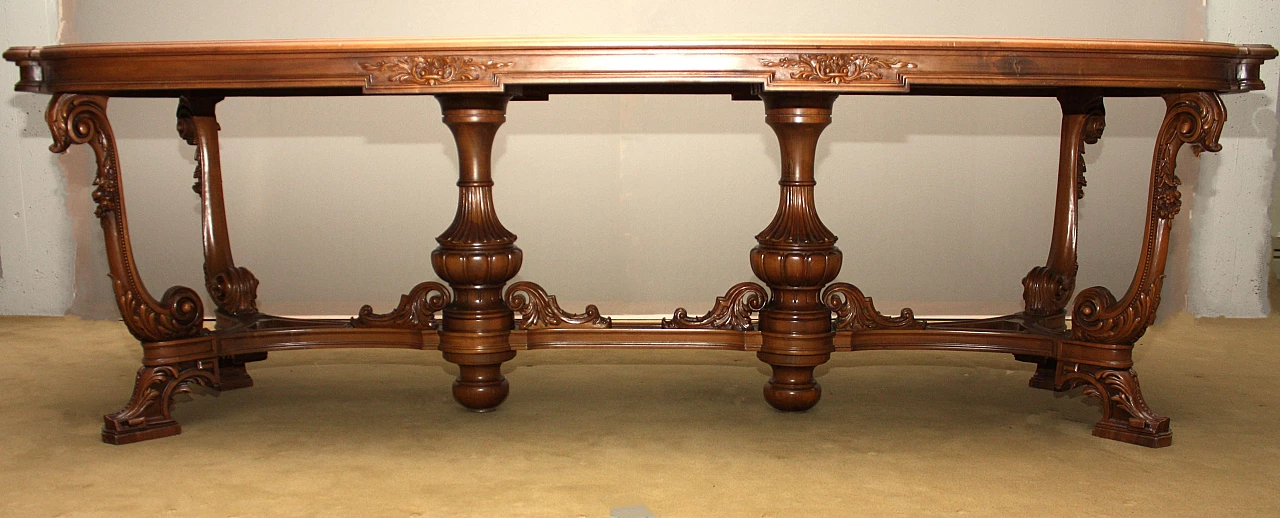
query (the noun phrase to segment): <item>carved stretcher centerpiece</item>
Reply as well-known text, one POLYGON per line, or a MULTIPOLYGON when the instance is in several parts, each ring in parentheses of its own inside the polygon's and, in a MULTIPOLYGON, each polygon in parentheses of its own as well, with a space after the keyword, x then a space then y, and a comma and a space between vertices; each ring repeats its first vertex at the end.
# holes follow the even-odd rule
POLYGON ((1184 144, 1215 152, 1226 115, 1219 95, 1261 89, 1259 66, 1278 54, 1271 46, 1192 42, 946 38, 762 37, 751 39, 673 38, 638 41, 603 39, 375 40, 122 43, 10 48, 3 56, 21 68, 16 90, 53 95, 46 116, 58 153, 77 143, 90 145, 98 162, 93 197, 103 229, 116 299, 126 327, 142 342, 143 358, 133 395, 121 411, 105 416, 103 441, 120 444, 177 434, 181 429, 171 413, 172 397, 196 384, 223 391, 253 385, 244 366, 274 350, 343 346, 436 349, 460 368, 452 393, 467 409, 493 410, 510 390, 499 368, 523 349, 571 347, 705 348, 752 351, 773 369, 763 394, 770 405, 784 411, 804 411, 816 405, 822 392, 812 372, 835 352, 875 349, 926 349, 1004 352, 1037 365, 1030 386, 1059 391, 1079 386, 1103 404, 1093 435, 1153 447, 1170 445, 1169 421, 1146 406, 1133 369, 1132 347, 1156 315, 1172 221, 1181 206, 1175 156, 1184 144), (572 314, 536 283, 506 283, 518 273, 524 255, 494 209, 490 163, 492 144, 510 101, 579 93, 719 94, 763 102, 765 122, 775 131, 781 148, 780 202, 773 221, 760 233, 748 259, 759 281, 734 285, 700 317, 680 308, 662 322, 615 322, 593 305, 572 314), (1054 225, 1046 264, 1032 268, 1023 281, 1025 310, 1014 315, 978 321, 926 321, 906 310, 896 316, 882 315, 855 285, 835 281, 843 258, 814 204, 814 157, 819 135, 830 122, 833 103, 843 94, 1056 97, 1063 115, 1054 225), (411 289, 388 314, 364 306, 349 320, 279 318, 258 311, 256 277, 232 259, 223 198, 215 106, 227 96, 415 94, 436 96, 456 141, 460 164, 457 213, 429 260, 443 283, 428 280, 411 289), (206 287, 217 319, 212 331, 204 326, 205 303, 192 288, 172 286, 158 300, 144 287, 132 255, 118 153, 106 106, 112 96, 176 98, 179 135, 197 149, 196 190, 202 200, 206 287), (1131 286, 1120 298, 1101 286, 1076 291, 1076 220, 1084 179, 1083 149, 1103 136, 1106 97, 1163 96, 1168 110, 1156 134, 1142 250, 1131 286))

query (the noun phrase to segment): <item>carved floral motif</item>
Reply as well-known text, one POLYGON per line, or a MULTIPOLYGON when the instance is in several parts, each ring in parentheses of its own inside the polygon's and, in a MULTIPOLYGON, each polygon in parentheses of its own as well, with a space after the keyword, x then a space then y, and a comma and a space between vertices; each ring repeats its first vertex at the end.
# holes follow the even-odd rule
POLYGON ((846 283, 833 283, 824 290, 822 297, 827 307, 837 314, 833 328, 838 331, 848 331, 882 329, 925 329, 925 322, 915 320, 911 309, 905 307, 898 317, 888 317, 879 313, 875 308, 872 298, 866 296, 854 285, 846 283))
POLYGON ((587 305, 584 313, 569 313, 559 306, 555 296, 549 294, 539 285, 526 281, 520 281, 509 286, 504 297, 507 305, 512 311, 521 314, 519 328, 526 330, 557 328, 590 328, 603 329, 612 327, 611 318, 601 316, 596 305, 587 305))
POLYGON ((370 75, 370 82, 380 79, 386 82, 432 86, 436 86, 453 82, 479 81, 487 77, 491 77, 494 71, 513 66, 513 62, 500 62, 492 60, 477 62, 474 58, 457 56, 409 56, 390 60, 360 63, 362 69, 372 72, 379 72, 383 74, 380 78, 376 75, 370 75))
POLYGON ((790 79, 836 84, 884 80, 886 73, 894 73, 901 68, 917 68, 916 64, 903 62, 896 59, 883 58, 859 54, 800 54, 796 57, 783 57, 777 60, 761 59, 761 64, 768 67, 795 69, 790 74, 790 79))
POLYGON ((685 308, 678 308, 671 319, 663 319, 662 328, 730 329, 731 330, 748 331, 752 329, 752 314, 762 309, 768 301, 768 294, 763 286, 752 282, 744 282, 731 287, 725 295, 717 298, 712 309, 703 316, 694 318, 689 317, 685 308))
POLYGON ((438 325, 434 317, 434 313, 441 310, 450 303, 451 297, 447 287, 440 283, 430 281, 417 284, 407 295, 402 295, 399 304, 392 312, 385 314, 374 314, 371 306, 365 305, 360 308, 357 316, 351 320, 352 327, 383 327, 428 330, 437 329, 438 325))

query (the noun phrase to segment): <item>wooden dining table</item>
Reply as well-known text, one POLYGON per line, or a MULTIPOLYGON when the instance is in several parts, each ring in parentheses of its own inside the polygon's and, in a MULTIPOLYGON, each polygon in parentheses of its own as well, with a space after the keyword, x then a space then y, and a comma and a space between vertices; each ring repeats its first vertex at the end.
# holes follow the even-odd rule
POLYGON ((172 411, 174 396, 197 385, 221 392, 253 385, 245 366, 275 351, 318 348, 398 348, 437 350, 459 369, 452 393, 461 406, 480 412, 496 409, 510 392, 500 368, 521 350, 571 348, 663 348, 750 351, 773 370, 763 389, 764 400, 780 411, 801 412, 816 406, 822 392, 813 370, 838 352, 915 349, 1006 353, 1036 365, 1029 386, 1057 392, 1079 387, 1102 404, 1095 436, 1151 447, 1171 445, 1170 421, 1144 403, 1131 351, 1157 314, 1173 219, 1182 208, 1175 162, 1181 147, 1217 152, 1226 112, 1220 95, 1263 89, 1259 66, 1278 54, 1271 46, 1179 41, 825 36, 211 41, 81 44, 10 48, 2 55, 21 71, 16 90, 52 96, 45 115, 57 152, 86 143, 97 157, 93 199, 104 236, 114 295, 125 326, 141 342, 142 358, 133 393, 122 410, 104 416, 103 441, 119 445, 181 433, 172 411), (763 103, 764 122, 777 134, 781 160, 778 209, 747 255, 757 280, 734 284, 703 313, 679 308, 662 320, 612 319, 593 305, 572 313, 536 282, 508 282, 520 271, 523 253, 499 217, 492 193, 492 145, 510 102, 577 94, 716 95, 763 103), (1044 264, 1031 266, 1023 281, 1022 312, 976 320, 936 320, 878 313, 871 299, 852 283, 834 282, 843 262, 836 235, 824 224, 815 206, 815 147, 839 96, 1045 97, 1057 99, 1062 115, 1053 227, 1044 264), (361 95, 434 95, 456 143, 459 168, 457 216, 440 234, 429 260, 437 277, 409 288, 391 313, 355 307, 351 319, 289 318, 259 311, 255 274, 234 262, 224 202, 216 107, 226 97, 349 96, 361 95), (106 108, 111 97, 175 98, 178 135, 196 149, 195 190, 201 201, 206 300, 189 286, 169 287, 158 298, 144 286, 132 251, 118 149, 106 108), (1076 289, 1078 204, 1085 186, 1084 149, 1104 135, 1106 97, 1163 97, 1167 111, 1155 134, 1143 236, 1131 284, 1119 297, 1103 286, 1076 289))

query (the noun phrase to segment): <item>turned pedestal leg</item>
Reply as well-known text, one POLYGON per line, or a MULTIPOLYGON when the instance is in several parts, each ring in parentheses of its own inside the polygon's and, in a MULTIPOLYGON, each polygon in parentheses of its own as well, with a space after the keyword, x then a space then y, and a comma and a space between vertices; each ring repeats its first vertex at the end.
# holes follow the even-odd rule
MULTIPOLYGON (((218 134, 220 127, 216 119, 216 105, 223 98, 202 96, 182 96, 177 113, 177 128, 180 135, 188 144, 196 146, 196 167, 193 189, 201 198, 205 286, 216 307, 218 328, 257 315, 256 290, 259 282, 247 268, 236 266, 232 255, 223 195, 218 134)), ((230 390, 249 387, 254 384, 245 367, 248 362, 266 360, 267 352, 219 358, 219 378, 215 386, 219 390, 230 390)))
POLYGON ((834 350, 831 311, 820 297, 822 288, 837 276, 843 256, 835 246, 836 236, 819 220, 814 201, 814 163, 817 140, 822 131, 830 122, 835 95, 797 94, 771 94, 765 96, 766 120, 779 138, 782 166, 780 203, 774 219, 756 238, 759 244, 750 252, 753 272, 769 286, 772 296, 758 317, 763 342, 757 357, 772 366, 773 374, 764 387, 764 398, 775 408, 786 411, 805 411, 817 405, 822 389, 813 376, 814 368, 827 361, 834 350))
POLYGON ((97 165, 93 198, 97 205, 96 214, 102 226, 114 295, 124 323, 131 334, 142 342, 146 362, 138 373, 133 394, 125 408, 116 413, 104 416, 103 440, 109 443, 122 444, 177 434, 181 429, 170 414, 171 398, 175 393, 186 389, 188 382, 211 386, 215 383, 216 351, 203 326, 203 305, 198 295, 190 288, 178 286, 169 288, 157 301, 143 285, 131 249, 116 143, 106 112, 107 98, 98 96, 59 94, 53 97, 45 116, 55 140, 50 150, 61 153, 74 144, 88 144, 93 150, 97 165), (182 360, 166 359, 164 342, 182 341, 185 346, 182 360))
POLYGON ((460 372, 453 386, 453 395, 458 402, 469 409, 480 411, 491 410, 504 401, 508 393, 508 383, 500 371, 501 364, 515 357, 508 343, 514 315, 502 298, 503 286, 519 271, 523 253, 513 245, 517 237, 500 223, 493 204, 490 160, 494 136, 505 119, 505 110, 509 97, 500 95, 442 95, 437 97, 442 107, 444 123, 452 130, 457 146, 460 168, 458 209, 452 225, 437 239, 439 246, 432 254, 432 264, 436 273, 452 287, 453 301, 443 309, 439 348, 445 360, 459 365, 460 372))

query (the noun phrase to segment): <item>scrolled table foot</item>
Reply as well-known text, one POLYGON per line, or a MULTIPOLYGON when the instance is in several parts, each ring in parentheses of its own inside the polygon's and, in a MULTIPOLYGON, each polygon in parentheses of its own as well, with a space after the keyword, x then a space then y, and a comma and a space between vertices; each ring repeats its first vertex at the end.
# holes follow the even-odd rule
POLYGON ((175 394, 189 392, 191 383, 212 388, 216 383, 216 376, 212 370, 211 359, 170 365, 141 367, 138 372, 132 397, 126 406, 118 412, 104 416, 104 426, 101 433, 103 442, 121 445, 180 434, 182 428, 170 413, 175 394))
POLYGON ((1147 406, 1141 392, 1136 374, 1132 369, 1114 370, 1082 365, 1074 365, 1059 369, 1058 386, 1063 390, 1079 386, 1083 387, 1085 395, 1098 398, 1102 405, 1103 418, 1094 426, 1093 436, 1154 448, 1171 446, 1172 436, 1169 424, 1169 418, 1158 415, 1147 406))

